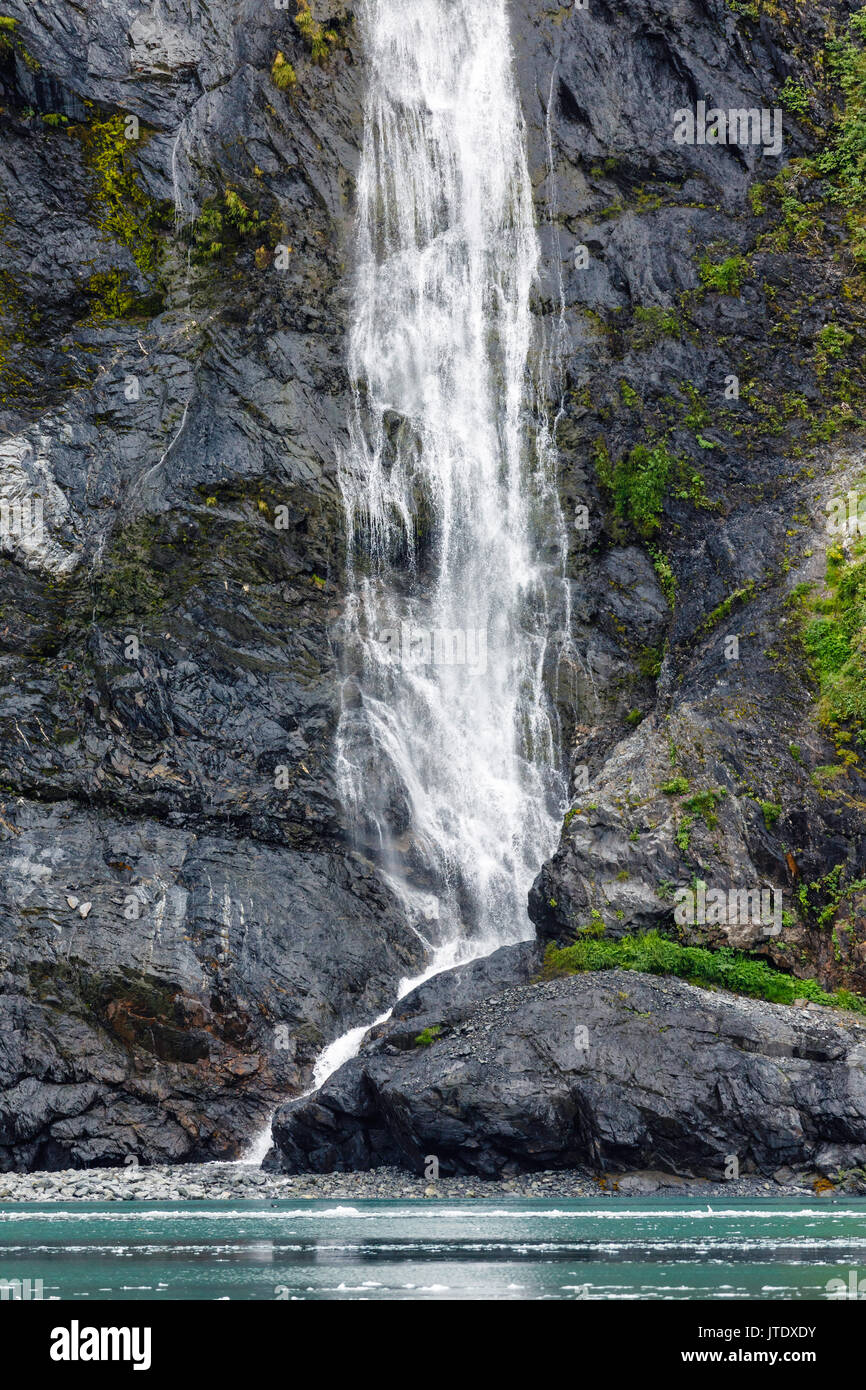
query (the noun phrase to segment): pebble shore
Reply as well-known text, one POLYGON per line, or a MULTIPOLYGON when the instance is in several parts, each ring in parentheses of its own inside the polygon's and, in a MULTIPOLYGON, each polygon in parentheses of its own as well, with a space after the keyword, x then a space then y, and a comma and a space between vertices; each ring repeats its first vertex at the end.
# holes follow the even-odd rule
POLYGON ((784 1170, 773 1179, 746 1177, 726 1182, 678 1179, 657 1172, 601 1177, 577 1170, 539 1172, 490 1181, 469 1177, 444 1177, 435 1182, 393 1168, 362 1172, 286 1176, 266 1173, 251 1165, 239 1163, 210 1163, 197 1165, 108 1168, 46 1172, 0 1174, 0 1206, 11 1203, 89 1202, 286 1201, 301 1199, 354 1200, 505 1198, 560 1200, 572 1198, 637 1197, 653 1195, 709 1201, 742 1198, 797 1197, 804 1200, 835 1195, 832 1191, 816 1191, 811 1178, 798 1178, 784 1170))

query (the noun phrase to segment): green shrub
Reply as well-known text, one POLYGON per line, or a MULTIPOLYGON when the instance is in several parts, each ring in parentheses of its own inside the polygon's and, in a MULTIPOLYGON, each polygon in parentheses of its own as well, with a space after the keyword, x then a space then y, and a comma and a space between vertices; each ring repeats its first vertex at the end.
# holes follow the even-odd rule
POLYGON ((258 236, 267 229, 266 224, 258 210, 251 209, 235 190, 225 187, 221 201, 212 200, 206 203, 188 233, 192 243, 191 258, 194 263, 201 264, 217 259, 229 245, 238 246, 249 236, 258 236))
POLYGON ((866 722, 866 542, 860 540, 854 545, 851 561, 843 562, 841 550, 828 550, 827 596, 816 601, 817 614, 805 629, 804 644, 820 686, 821 698, 819 712, 824 723, 853 722, 861 726, 866 722))
POLYGON ((654 306, 643 306, 638 304, 634 306, 633 316, 636 327, 635 334, 639 344, 650 344, 666 336, 676 337, 680 335, 681 330, 675 309, 664 309, 654 306))
POLYGON ((771 831, 782 814, 783 807, 780 804, 762 800, 760 805, 766 828, 771 831))
POLYGON ((324 29, 322 24, 315 20, 308 0, 297 0, 297 12, 294 22, 310 49, 313 61, 322 66, 327 60, 333 47, 339 44, 339 36, 334 29, 324 29))
POLYGON ((720 263, 714 263, 705 258, 699 264, 699 274, 701 282, 707 289, 729 296, 738 296, 748 268, 745 258, 737 254, 720 263))
POLYGON ((565 948, 548 947, 545 957, 544 973, 549 978, 559 975, 619 968, 657 975, 679 977, 699 986, 715 986, 770 1002, 789 1004, 800 998, 866 1015, 866 1000, 846 990, 827 994, 814 979, 801 980, 770 967, 764 960, 727 948, 714 951, 699 947, 688 947, 663 937, 656 931, 639 936, 627 936, 617 940, 582 939, 565 948))
POLYGON ((817 335, 815 341, 815 353, 814 358, 816 372, 819 378, 824 376, 828 370, 832 359, 838 359, 854 340, 854 335, 836 323, 831 322, 824 325, 817 335))
POLYGON ((298 81, 294 68, 286 59, 282 51, 278 51, 274 59, 271 69, 271 78, 277 88, 283 91, 294 87, 298 81))
POLYGON ((672 796, 686 794, 689 790, 689 781, 683 776, 677 776, 662 785, 661 790, 665 795, 672 796))
POLYGON ((862 10, 853 16, 845 33, 828 46, 828 71, 841 89, 845 104, 836 122, 831 139, 816 160, 819 170, 831 180, 834 195, 849 211, 855 254, 862 259, 866 253, 866 118, 866 13, 862 10))
POLYGON ((642 676, 647 679, 656 680, 660 674, 664 652, 664 647, 643 647, 638 657, 638 667, 642 676))
POLYGON ((94 120, 80 129, 85 161, 92 176, 100 229, 130 252, 143 275, 151 279, 157 271, 162 227, 159 207, 155 206, 141 184, 132 159, 135 142, 126 139, 126 119, 119 114, 102 121, 94 120))
POLYGON ((809 114, 811 103, 809 93, 802 83, 798 83, 794 78, 789 76, 778 93, 778 99, 781 105, 793 115, 802 117, 809 114))
POLYGON ((647 547, 656 574, 666 600, 670 608, 674 608, 676 596, 676 578, 669 559, 658 547, 651 545, 647 547))
POLYGON ((614 466, 612 481, 612 489, 616 514, 631 522, 642 536, 649 536, 660 528, 660 517, 669 481, 678 462, 662 443, 652 447, 637 445, 614 466))
POLYGON ((420 1034, 415 1037, 414 1042, 416 1046, 428 1047, 441 1035, 442 1029, 438 1024, 423 1030, 420 1034))
POLYGON ((748 581, 746 585, 730 594, 702 620, 697 630, 699 634, 711 631, 721 621, 729 616, 734 606, 751 600, 755 592, 755 581, 748 581))
POLYGON ((709 829, 714 829, 717 823, 716 808, 727 793, 725 789, 706 789, 695 794, 684 803, 684 809, 693 817, 700 816, 705 822, 709 829))

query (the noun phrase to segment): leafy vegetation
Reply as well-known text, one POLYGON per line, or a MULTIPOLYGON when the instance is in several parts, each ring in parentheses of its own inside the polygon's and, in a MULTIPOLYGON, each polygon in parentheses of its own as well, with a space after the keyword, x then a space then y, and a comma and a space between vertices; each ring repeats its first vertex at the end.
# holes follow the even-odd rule
POLYGON ((803 916, 814 920, 819 929, 824 929, 830 926, 842 910, 846 900, 850 904, 854 897, 866 888, 866 877, 846 882, 847 864, 843 861, 836 865, 819 879, 800 885, 797 891, 798 906, 803 916))
POLYGON ((727 793, 725 789, 707 789, 693 795, 689 800, 684 803, 684 809, 693 817, 701 817, 710 829, 714 829, 717 823, 716 808, 727 793))
POLYGON ((294 68, 286 59, 282 51, 278 51, 274 59, 271 69, 271 78, 277 88, 283 91, 293 88, 298 82, 294 68))
POLYGON ((825 724, 852 722, 858 724, 857 738, 860 743, 866 742, 866 540, 860 539, 853 544, 850 560, 839 544, 831 546, 827 553, 828 566, 825 596, 812 600, 812 608, 816 615, 804 630, 804 644, 819 683, 821 698, 818 713, 825 724))
POLYGON ((669 607, 673 609, 676 597, 676 579, 668 556, 657 547, 651 545, 647 547, 656 574, 669 607))
POLYGON ((633 316, 637 329, 635 336, 638 345, 647 346, 667 336, 674 337, 680 336, 681 328, 675 309, 663 309, 656 306, 644 306, 639 304, 634 307, 633 316))
POLYGON ((740 255, 734 255, 719 263, 715 263, 705 258, 699 263, 699 274, 702 285, 708 289, 729 296, 738 296, 748 269, 746 259, 740 255))
POLYGON ((755 588, 755 581, 749 581, 746 585, 734 591, 704 618, 697 631, 703 633, 711 631, 717 624, 730 615, 734 606, 748 601, 754 596, 755 588))
POLYGON ((690 785, 687 779, 683 776, 677 776, 662 785, 661 790, 664 794, 669 796, 682 795, 689 791, 690 785))
POLYGON ((14 54, 18 55, 32 73, 40 70, 40 64, 27 50, 18 32, 18 20, 10 16, 0 16, 0 60, 8 59, 14 54))
POLYGON ((615 514, 628 523, 646 540, 660 529, 662 511, 665 499, 670 493, 697 503, 703 500, 704 493, 703 480, 697 472, 690 472, 686 461, 671 453, 663 441, 649 445, 639 444, 614 464, 611 460, 603 440, 597 440, 595 448, 595 463, 600 482, 612 495, 615 514))
POLYGON ((258 210, 250 208, 236 191, 227 186, 220 200, 211 200, 205 204, 189 233, 192 241, 191 258, 194 263, 201 265, 219 258, 228 247, 236 247, 250 237, 257 237, 268 230, 268 224, 258 210))
POLYGON ((793 77, 789 76, 778 93, 778 99, 783 108, 790 112, 793 116, 805 117, 809 115, 811 104, 809 93, 802 83, 797 82, 793 77))
POLYGON ((829 75, 837 82, 844 99, 844 108, 838 115, 830 142, 817 158, 817 168, 831 180, 835 197, 848 209, 853 251, 860 261, 866 260, 866 9, 852 16, 845 33, 830 43, 827 58, 829 75))
POLYGON ((821 329, 817 335, 815 342, 815 361, 816 371, 819 378, 825 375, 830 365, 831 359, 840 357, 843 353, 854 341, 854 335, 837 324, 829 321, 821 329))
POLYGON ((131 157, 135 142, 126 138, 126 124, 123 115, 115 115, 104 121, 93 120, 79 128, 85 159, 94 181, 94 196, 98 208, 100 229, 131 253, 143 275, 152 276, 157 269, 160 219, 159 212, 141 185, 131 157))
POLYGON ((781 805, 767 800, 761 800, 760 805, 766 828, 771 831, 780 817, 783 809, 781 805))
POLYGON ((160 240, 164 222, 164 209, 152 201, 141 184, 131 156, 136 142, 127 138, 125 117, 116 114, 103 121, 96 119, 74 128, 81 141, 85 162, 90 172, 98 227, 103 234, 128 251, 153 293, 151 297, 142 296, 125 271, 118 267, 91 275, 87 286, 92 296, 92 317, 98 321, 154 312, 160 256, 160 240))
POLYGON ((618 940, 584 938, 565 948, 549 946, 545 956, 544 973, 547 978, 589 971, 621 969, 682 978, 696 985, 721 987, 741 994, 775 1003, 792 1004, 797 998, 866 1015, 866 1000, 846 989, 828 993, 813 979, 801 980, 770 967, 764 960, 727 948, 712 952, 705 948, 684 946, 655 932, 637 936, 626 936, 618 940))
POLYGON ((321 66, 326 62, 333 48, 339 44, 341 38, 334 28, 325 29, 322 24, 315 20, 308 0, 297 0, 297 12, 294 22, 309 47, 313 61, 321 66))
POLYGON ((441 1035, 442 1029, 438 1024, 433 1026, 425 1028, 420 1034, 415 1037, 414 1042, 416 1046, 428 1047, 441 1035))

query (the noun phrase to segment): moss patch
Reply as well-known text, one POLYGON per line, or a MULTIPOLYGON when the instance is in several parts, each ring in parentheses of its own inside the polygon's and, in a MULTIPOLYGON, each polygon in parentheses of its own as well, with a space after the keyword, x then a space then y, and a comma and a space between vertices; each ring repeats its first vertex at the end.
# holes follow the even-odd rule
POLYGON ((856 739, 861 745, 866 743, 866 539, 854 542, 849 560, 839 544, 831 546, 827 554, 828 565, 825 593, 808 601, 815 615, 804 629, 803 642, 820 687, 819 715, 824 724, 849 723, 856 725, 856 739))
POLYGON ((676 976, 703 987, 714 986, 770 1002, 789 1004, 801 999, 866 1015, 866 999, 847 990, 828 993, 813 979, 800 980, 770 967, 763 960, 726 948, 716 951, 681 945, 654 932, 639 936, 627 936, 617 940, 582 939, 565 948, 547 947, 543 973, 545 978, 591 971, 622 969, 664 976, 676 976))
POLYGON ((704 498, 703 479, 686 461, 672 453, 663 441, 636 445, 614 464, 602 439, 596 443, 594 458, 599 481, 612 496, 616 516, 627 522, 645 539, 652 537, 660 528, 665 498, 670 494, 699 504, 704 498))
MULTIPOLYGON (((87 123, 70 128, 80 139, 86 166, 91 176, 93 202, 98 228, 104 236, 128 251, 151 292, 143 297, 124 270, 116 268, 90 276, 88 288, 93 298, 92 316, 97 320, 152 314, 159 310, 158 279, 161 235, 166 225, 167 208, 153 202, 141 185, 132 156, 138 142, 127 138, 127 119, 119 113, 104 120, 94 118, 87 123)), ((148 138, 147 132, 139 129, 139 140, 148 138)))

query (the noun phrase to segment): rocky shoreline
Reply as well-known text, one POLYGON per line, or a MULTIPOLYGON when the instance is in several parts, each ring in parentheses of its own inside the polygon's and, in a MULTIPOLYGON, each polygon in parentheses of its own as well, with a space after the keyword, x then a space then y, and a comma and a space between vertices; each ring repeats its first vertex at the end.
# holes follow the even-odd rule
POLYGON ((772 1179, 749 1177, 723 1182, 681 1178, 655 1171, 603 1175, 577 1170, 535 1172, 492 1181, 471 1177, 449 1177, 433 1182, 393 1167, 350 1173, 284 1175, 270 1174, 243 1163, 210 1163, 197 1165, 109 1168, 0 1175, 0 1219, 5 1206, 16 1203, 249 1201, 310 1199, 361 1200, 505 1199, 562 1200, 584 1198, 656 1196, 709 1202, 739 1198, 793 1197, 807 1201, 854 1195, 816 1182, 816 1174, 799 1177, 783 1169, 772 1179))

